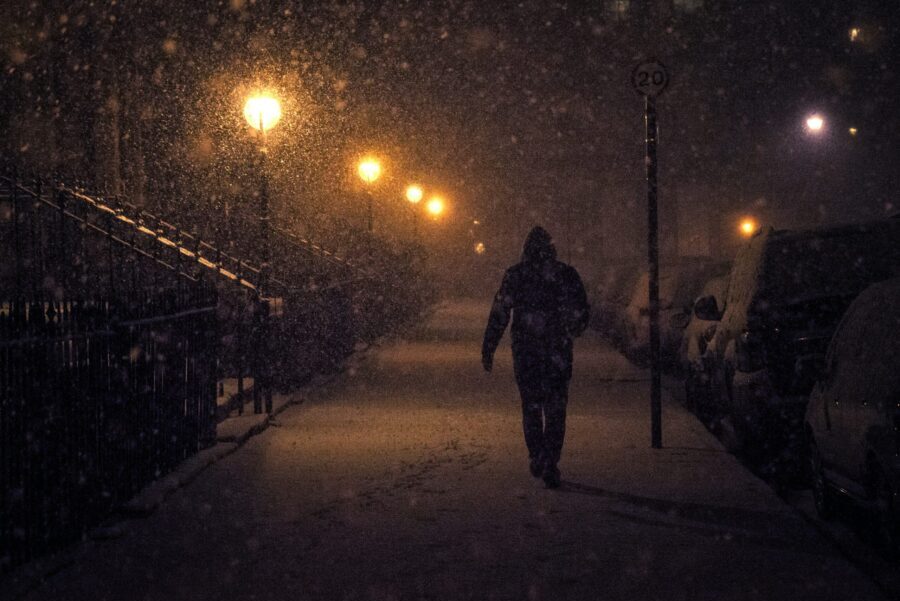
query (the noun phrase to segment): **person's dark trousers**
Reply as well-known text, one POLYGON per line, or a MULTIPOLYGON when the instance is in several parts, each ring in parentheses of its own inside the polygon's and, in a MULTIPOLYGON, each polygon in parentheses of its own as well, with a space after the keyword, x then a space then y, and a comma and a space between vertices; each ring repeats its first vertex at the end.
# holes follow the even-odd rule
POLYGON ((517 373, 517 381, 522 401, 524 436, 530 459, 542 458, 546 466, 555 467, 560 460, 565 434, 566 410, 568 398, 568 379, 558 374, 550 376, 539 374, 517 373))

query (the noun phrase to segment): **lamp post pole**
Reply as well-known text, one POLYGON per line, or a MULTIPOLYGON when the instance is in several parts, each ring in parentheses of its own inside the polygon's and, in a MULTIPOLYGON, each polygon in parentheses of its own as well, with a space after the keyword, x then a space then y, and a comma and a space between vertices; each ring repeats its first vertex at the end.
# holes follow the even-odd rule
POLYGON ((266 167, 266 132, 264 126, 262 112, 259 118, 260 144, 258 159, 260 170, 259 210, 260 218, 259 232, 260 248, 260 294, 262 294, 267 282, 270 258, 269 237, 269 229, 270 223, 269 206, 268 177, 266 167))

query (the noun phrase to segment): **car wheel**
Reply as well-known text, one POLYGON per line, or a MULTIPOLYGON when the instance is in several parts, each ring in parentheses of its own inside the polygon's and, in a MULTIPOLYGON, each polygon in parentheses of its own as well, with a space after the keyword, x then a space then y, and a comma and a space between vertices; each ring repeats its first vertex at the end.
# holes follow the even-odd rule
POLYGON ((879 547, 892 558, 897 557, 900 546, 900 524, 898 524, 897 504, 895 494, 888 481, 881 471, 876 469, 872 481, 875 505, 875 535, 879 547))
POLYGON ((809 446, 809 457, 811 488, 812 488, 816 511, 820 518, 828 520, 833 516, 834 510, 834 500, 830 485, 825 474, 823 463, 817 445, 811 440, 809 446))
POLYGON ((713 425, 718 416, 713 403, 711 388, 708 382, 699 374, 691 370, 685 383, 686 388, 686 392, 689 396, 689 409, 704 423, 708 426, 713 425))
POLYGON ((693 371, 689 367, 686 371, 684 383, 685 405, 686 408, 693 413, 696 413, 698 408, 697 389, 697 385, 693 371))

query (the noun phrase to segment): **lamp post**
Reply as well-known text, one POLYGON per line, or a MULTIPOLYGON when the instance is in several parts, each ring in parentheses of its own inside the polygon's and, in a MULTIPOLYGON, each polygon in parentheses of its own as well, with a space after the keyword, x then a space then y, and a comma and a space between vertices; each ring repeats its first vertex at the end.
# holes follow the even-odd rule
MULTIPOLYGON (((254 312, 255 338, 253 345, 254 353, 252 367, 254 379, 253 393, 254 413, 262 413, 262 400, 265 396, 265 406, 267 414, 272 412, 272 398, 271 375, 267 352, 269 317, 270 308, 264 299, 263 294, 267 286, 266 278, 269 270, 269 219, 268 180, 265 163, 266 151, 266 134, 281 119, 281 109, 279 101, 270 95, 261 94, 249 98, 244 105, 243 114, 249 125, 257 131, 258 141, 257 162, 260 180, 259 201, 259 216, 260 224, 259 233, 260 271, 254 312)), ((239 372, 239 388, 242 388, 242 374, 239 372)))
POLYGON ((381 165, 379 160, 372 157, 366 157, 359 162, 358 169, 358 175, 366 185, 367 201, 367 228, 369 233, 373 232, 374 227, 373 202, 371 189, 371 185, 378 180, 381 174, 381 165))
POLYGON ((279 101, 272 96, 261 94, 249 98, 245 104, 243 114, 249 125, 258 132, 258 157, 257 162, 260 179, 259 202, 260 227, 259 231, 260 257, 260 278, 262 287, 269 262, 269 222, 268 179, 266 170, 265 159, 267 153, 266 144, 266 133, 274 127, 281 118, 281 109, 279 101))
POLYGON ((413 212, 413 234, 414 240, 418 240, 418 213, 415 207, 422 200, 424 193, 422 188, 416 184, 412 184, 407 187, 405 195, 408 202, 413 205, 412 214, 413 212))

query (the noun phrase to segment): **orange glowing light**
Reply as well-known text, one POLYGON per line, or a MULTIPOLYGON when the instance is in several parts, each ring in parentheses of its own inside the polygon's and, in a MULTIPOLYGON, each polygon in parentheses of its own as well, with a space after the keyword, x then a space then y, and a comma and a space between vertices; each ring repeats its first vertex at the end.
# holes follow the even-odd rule
POLYGON ((243 112, 245 118, 249 125, 263 133, 273 128, 281 118, 282 114, 281 107, 279 101, 271 96, 263 94, 251 97, 246 101, 243 112))
POLYGON ((406 197, 409 202, 414 204, 418 204, 421 200, 424 194, 423 189, 419 186, 414 184, 407 187, 406 192, 406 197))
POLYGON ((446 207, 445 202, 442 198, 438 197, 432 197, 428 202, 426 206, 428 213, 434 217, 438 217, 444 212, 446 207))
POLYGON ((369 184, 373 183, 378 180, 381 174, 381 164, 377 159, 370 157, 366 157, 358 164, 358 174, 363 181, 369 184))
POLYGON ((758 223, 752 218, 745 218, 740 222, 739 229, 741 234, 745 237, 749 237, 753 235, 758 229, 758 223))

